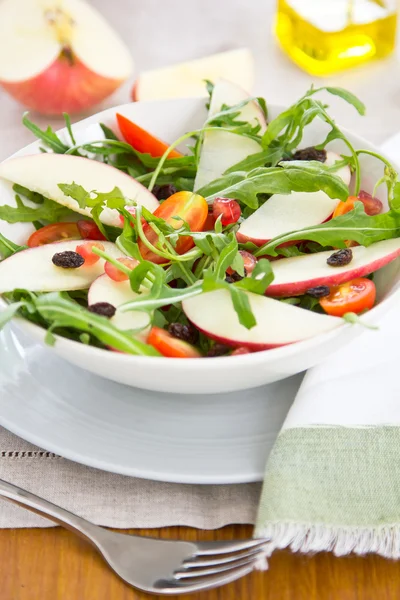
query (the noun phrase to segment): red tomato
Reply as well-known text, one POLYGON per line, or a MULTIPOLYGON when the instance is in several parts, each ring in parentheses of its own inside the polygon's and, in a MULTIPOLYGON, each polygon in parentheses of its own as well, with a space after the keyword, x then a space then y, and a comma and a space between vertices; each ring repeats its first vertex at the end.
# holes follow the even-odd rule
POLYGON ((100 260, 100 256, 92 252, 93 246, 103 251, 105 250, 104 245, 100 242, 86 242, 81 244, 76 247, 76 252, 82 256, 85 261, 84 266, 91 266, 95 264, 100 260))
POLYGON ((339 202, 333 214, 333 218, 345 214, 349 212, 355 208, 355 202, 359 201, 363 203, 365 211, 367 215, 371 216, 379 214, 382 210, 383 206, 382 202, 378 199, 363 191, 360 191, 359 196, 349 196, 345 202, 339 202))
MULTIPOLYGON (((208 215, 208 206, 206 200, 201 196, 192 192, 182 191, 174 194, 162 203, 154 212, 154 216, 163 219, 176 230, 182 226, 182 221, 173 217, 179 217, 187 223, 191 231, 202 231, 208 215)), ((166 260, 149 250, 141 239, 139 242, 139 249, 141 254, 144 259, 159 264, 164 264, 166 260)), ((194 246, 193 240, 188 236, 182 236, 178 241, 175 249, 178 254, 184 254, 194 246)), ((156 246, 158 238, 157 235, 147 222, 143 228, 146 237, 152 245, 156 246)))
POLYGON ((182 340, 177 339, 171 335, 164 329, 154 326, 150 332, 147 342, 160 352, 164 357, 183 358, 200 358, 201 356, 200 352, 192 345, 182 340))
POLYGON ((241 210, 239 205, 237 201, 232 199, 226 198, 216 198, 213 203, 213 215, 216 220, 222 215, 221 220, 222 225, 225 226, 235 223, 238 221, 241 215, 241 210))
POLYGON ((341 317, 348 312, 352 312, 358 314, 373 307, 376 296, 376 290, 375 285, 370 279, 364 278, 357 278, 345 283, 331 288, 329 296, 324 297, 320 299, 320 304, 326 313, 333 316, 341 317))
POLYGON ((209 212, 206 219, 205 223, 203 227, 203 231, 214 231, 215 225, 216 220, 212 212, 209 212))
MULTIPOLYGON (((120 131, 126 142, 139 152, 143 153, 147 153, 154 157, 161 157, 168 148, 168 144, 165 143, 122 115, 117 112, 117 120, 120 131)), ((175 150, 171 150, 167 158, 175 158, 182 157, 182 154, 175 150)))
POLYGON ((81 239, 80 233, 76 223, 72 222, 66 222, 62 223, 56 223, 45 226, 33 233, 29 238, 27 243, 28 247, 35 247, 51 243, 68 240, 81 239))
POLYGON ((80 234, 83 239, 105 241, 106 239, 98 227, 95 222, 83 220, 78 220, 77 224, 80 234))
MULTIPOLYGON (((104 266, 105 272, 113 281, 119 282, 123 281, 127 281, 129 278, 127 274, 120 270, 113 264, 107 261, 106 261, 104 266)), ((127 257, 123 258, 116 259, 123 264, 131 270, 132 270, 139 264, 137 260, 132 258, 127 257)))

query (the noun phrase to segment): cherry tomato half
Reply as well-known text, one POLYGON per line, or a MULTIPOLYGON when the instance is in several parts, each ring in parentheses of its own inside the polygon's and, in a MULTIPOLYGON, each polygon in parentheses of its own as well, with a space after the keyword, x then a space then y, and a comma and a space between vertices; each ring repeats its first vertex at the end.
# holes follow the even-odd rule
POLYGON ((372 196, 366 192, 360 190, 359 196, 349 196, 345 202, 339 202, 333 214, 333 218, 347 213, 355 209, 355 202, 362 202, 364 205, 364 209, 367 215, 371 216, 379 214, 382 210, 383 206, 382 202, 379 199, 372 196))
POLYGON ((165 330, 158 327, 153 327, 150 332, 147 342, 160 352, 164 357, 181 358, 200 358, 201 356, 200 352, 192 345, 182 340, 180 340, 174 337, 165 330))
MULTIPOLYGON (((192 192, 182 191, 174 194, 162 203, 154 212, 154 216, 163 219, 175 229, 179 229, 182 225, 182 221, 174 217, 179 217, 187 223, 191 231, 202 231, 208 215, 208 206, 206 200, 201 196, 192 192)), ((139 243, 139 249, 141 254, 144 259, 159 264, 164 264, 166 260, 153 252, 140 240, 139 243)), ((177 243, 175 249, 178 254, 184 254, 194 246, 192 238, 188 236, 181 236, 177 243)), ((149 242, 154 246, 157 244, 158 236, 147 222, 143 228, 144 233, 149 242)))
MULTIPOLYGON (((147 153, 154 157, 161 157, 168 148, 168 144, 165 143, 122 115, 117 112, 117 120, 120 131, 126 142, 132 146, 136 150, 143 153, 147 153)), ((167 158, 175 158, 182 157, 182 154, 175 150, 171 150, 167 158)))
POLYGON ((47 225, 36 231, 29 237, 27 244, 30 248, 61 241, 81 239, 81 236, 77 224, 73 222, 65 222, 61 223, 56 223, 47 225))
POLYGON ((105 236, 101 232, 97 225, 93 221, 79 220, 77 224, 78 229, 82 238, 85 239, 102 241, 106 240, 105 236))
POLYGON ((83 244, 79 244, 76 248, 76 252, 82 256, 85 261, 84 266, 91 266, 95 264, 100 260, 100 256, 92 252, 93 246, 100 250, 104 251, 105 249, 104 245, 100 242, 84 242, 83 244))
POLYGON ((352 312, 358 314, 373 307, 376 296, 376 290, 375 285, 370 279, 364 278, 357 278, 345 283, 331 288, 329 296, 324 297, 320 299, 320 304, 326 313, 333 316, 341 317, 348 312, 352 312))

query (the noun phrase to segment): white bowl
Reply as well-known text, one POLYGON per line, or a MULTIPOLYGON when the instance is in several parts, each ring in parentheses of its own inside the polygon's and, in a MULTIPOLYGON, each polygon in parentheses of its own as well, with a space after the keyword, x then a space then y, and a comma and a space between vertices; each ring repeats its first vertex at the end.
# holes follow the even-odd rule
MULTIPOLYGON (((279 348, 241 356, 206 359, 178 359, 134 356, 121 354, 90 347, 59 337, 54 347, 54 352, 74 364, 93 373, 121 383, 150 390, 177 393, 216 393, 250 388, 282 379, 314 366, 362 332, 362 327, 345 324, 331 332, 305 341, 279 348)), ((89 142, 98 139, 99 131, 95 124, 101 122, 115 129, 115 113, 120 112, 166 141, 172 141, 188 131, 201 127, 206 117, 205 98, 171 100, 133 103, 107 110, 82 121, 74 126, 74 132, 79 141, 89 142)), ((367 323, 374 323, 399 299, 400 259, 380 270, 376 278, 379 304, 362 318, 367 323)), ((363 170, 362 187, 370 192, 382 173, 382 166, 377 160, 364 155, 361 159, 363 170)), ((30 224, 10 225, 0 220, 0 232, 18 243, 24 243, 32 229, 30 224)), ((316 120, 305 132, 301 147, 317 144, 324 139, 328 130, 326 124, 316 120)), ((45 333, 43 329, 20 318, 14 321, 35 339, 44 342, 45 333)), ((9 184, 0 181, 0 203, 9 204, 14 203, 14 195, 9 184)), ((373 146, 358 136, 345 132, 355 147, 376 150, 373 146)), ((34 143, 19 151, 14 156, 38 153, 40 144, 34 143)), ((349 152, 342 142, 336 140, 328 147, 340 153, 349 152)), ((282 111, 284 107, 269 105, 270 119, 282 111)), ((386 202, 385 189, 381 186, 380 200, 386 202)), ((67 135, 64 129, 60 135, 67 135)))

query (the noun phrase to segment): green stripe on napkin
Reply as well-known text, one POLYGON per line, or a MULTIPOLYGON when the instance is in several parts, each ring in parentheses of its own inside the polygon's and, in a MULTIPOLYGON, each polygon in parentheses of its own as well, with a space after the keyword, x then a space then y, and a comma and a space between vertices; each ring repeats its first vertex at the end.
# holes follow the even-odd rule
POLYGON ((268 461, 255 535, 272 537, 270 552, 275 548, 290 546, 295 550, 306 551, 332 550, 339 554, 351 552, 377 552, 385 556, 398 557, 400 553, 400 426, 385 426, 358 428, 321 426, 317 427, 302 427, 284 430, 279 436, 268 461))

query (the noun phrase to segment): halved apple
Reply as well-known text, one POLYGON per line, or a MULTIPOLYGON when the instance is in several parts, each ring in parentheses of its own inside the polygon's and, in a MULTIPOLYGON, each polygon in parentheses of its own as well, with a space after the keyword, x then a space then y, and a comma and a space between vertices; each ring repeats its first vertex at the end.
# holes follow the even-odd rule
MULTIPOLYGON (((258 142, 247 137, 223 131, 207 131, 204 135, 199 164, 194 186, 195 191, 223 175, 226 170, 249 156, 263 150, 258 142)), ((233 106, 246 100, 250 97, 243 89, 230 81, 222 79, 215 84, 210 103, 209 117, 216 115, 221 109, 223 105, 233 106)), ((266 122, 264 114, 256 101, 251 101, 241 109, 239 119, 261 127, 260 131, 261 135, 266 130, 266 122)))
POLYGON ((112 93, 131 75, 133 65, 129 50, 97 10, 82 0, 69 0, 62 2, 55 0, 3 0, 0 5, 0 84, 17 100, 29 108, 47 114, 76 113, 97 104, 112 93))
POLYGON ((186 300, 182 303, 183 309, 188 319, 200 330, 213 339, 233 347, 243 346, 253 350, 261 350, 274 348, 310 338, 327 332, 341 325, 343 321, 338 318, 312 312, 269 298, 255 294, 247 293, 250 305, 257 321, 257 325, 251 329, 247 329, 239 323, 238 317, 234 309, 229 291, 225 290, 216 290, 186 300))
MULTIPOLYGON (((69 291, 89 288, 92 282, 104 272, 104 262, 102 258, 94 265, 68 269, 55 266, 52 261, 53 256, 57 253, 68 251, 76 252, 77 240, 44 245, 21 251, 0 262, 0 294, 17 289, 24 289, 34 292, 69 291)), ((116 245, 110 242, 102 242, 106 253, 115 258, 125 257, 118 249, 116 245)))
POLYGON ((365 276, 376 271, 400 256, 400 239, 397 238, 378 242, 368 247, 358 246, 352 248, 353 258, 348 265, 340 267, 332 267, 327 264, 327 259, 334 251, 327 251, 290 258, 284 258, 273 262, 274 280, 265 293, 269 296, 282 297, 300 295, 306 293, 309 289, 321 285, 334 286, 348 281, 352 279, 365 276))
POLYGON ((132 90, 132 100, 136 101, 199 96, 206 96, 205 79, 213 82, 222 77, 234 82, 248 90, 253 89, 254 77, 254 59, 250 49, 244 48, 216 54, 186 62, 141 73, 132 90))
MULTIPOLYGON (((288 195, 277 194, 272 196, 257 210, 241 224, 237 233, 237 240, 243 243, 250 241, 260 246, 277 236, 287 232, 299 230, 306 227, 323 223, 331 217, 339 201, 331 198, 323 191, 309 193, 303 192, 293 192, 288 195)), ((348 186, 351 177, 350 168, 346 166, 336 172, 348 186)), ((330 166, 341 159, 338 155, 329 151, 327 155, 326 164, 330 166)))
MULTIPOLYGON (((143 186, 133 178, 112 166, 91 159, 68 155, 44 153, 24 156, 11 159, 0 164, 0 177, 23 186, 75 211, 86 216, 91 217, 91 208, 87 207, 81 208, 77 201, 65 195, 57 185, 64 183, 70 184, 74 182, 82 186, 86 191, 109 192, 116 186, 120 189, 124 196, 144 206, 152 213, 159 205, 158 200, 143 186)), ((102 213, 100 219, 107 225, 120 226, 119 214, 116 210, 106 208, 102 213)))
POLYGON ((100 302, 107 302, 114 306, 117 310, 111 320, 114 325, 123 331, 141 329, 135 336, 145 341, 150 330, 151 319, 148 313, 141 311, 129 311, 123 312, 117 309, 122 305, 138 297, 138 294, 132 291, 129 281, 116 282, 110 279, 108 275, 104 274, 95 279, 90 287, 88 295, 88 302, 89 306, 100 302))

